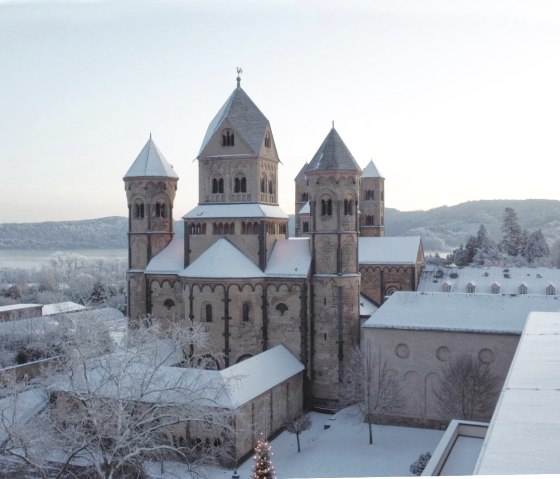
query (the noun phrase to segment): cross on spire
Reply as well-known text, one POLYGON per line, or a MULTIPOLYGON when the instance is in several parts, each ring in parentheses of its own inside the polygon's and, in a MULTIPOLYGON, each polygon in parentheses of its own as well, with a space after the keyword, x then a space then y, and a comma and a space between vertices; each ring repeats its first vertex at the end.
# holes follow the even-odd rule
POLYGON ((238 88, 240 87, 240 83, 241 79, 240 76, 243 71, 241 67, 237 67, 236 69, 237 73, 237 79, 236 77, 237 82, 237 86, 238 88))

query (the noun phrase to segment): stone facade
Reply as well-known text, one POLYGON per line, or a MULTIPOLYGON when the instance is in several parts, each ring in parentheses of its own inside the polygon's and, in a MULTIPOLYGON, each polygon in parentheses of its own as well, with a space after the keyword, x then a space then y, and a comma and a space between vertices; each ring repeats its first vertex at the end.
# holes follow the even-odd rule
MULTIPOLYGON (((270 124, 239 84, 210 124, 197 157, 199 164, 199 204, 184 216, 183 232, 174 233, 170 217, 178 177, 150 140, 124 179, 130 213, 129 244, 129 315, 131 324, 147 315, 157 319, 173 318, 202 323, 209 334, 209 344, 217 367, 224 368, 280 344, 286 345, 305 366, 303 390, 308 404, 334 406, 338 398, 338 386, 343 377, 351 348, 359 343, 359 303, 362 284, 358 261, 358 238, 362 234, 360 213, 363 197, 362 171, 334 128, 329 133, 317 153, 296 178, 297 235, 303 239, 288 239, 287 229, 288 217, 278 206, 278 166, 280 162, 270 124), (154 218, 156 201, 164 205, 167 216, 154 218), (228 254, 217 263, 215 258, 227 250, 228 254)), ((421 262, 387 274, 388 283, 369 283, 367 294, 378 306, 390 286, 397 289, 414 289, 421 262)), ((377 221, 382 222, 384 204, 382 200, 383 180, 378 174, 367 174, 368 205, 374 208, 377 221)), ((382 224, 371 225, 368 235, 384 236, 382 224)))

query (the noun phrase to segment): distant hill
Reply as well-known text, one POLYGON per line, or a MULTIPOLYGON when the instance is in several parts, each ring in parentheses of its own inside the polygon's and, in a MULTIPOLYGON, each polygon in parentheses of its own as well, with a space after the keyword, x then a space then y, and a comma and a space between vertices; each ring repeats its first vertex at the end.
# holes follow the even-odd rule
POLYGON ((530 231, 541 229, 550 245, 560 237, 560 201, 554 200, 488 200, 472 201, 449 207, 445 206, 423 211, 402 212, 396 209, 386 208, 385 214, 386 236, 422 236, 424 246, 427 251, 450 251, 465 243, 468 236, 476 234, 480 224, 484 224, 490 236, 497 241, 501 239, 501 231, 502 219, 505 208, 510 207, 516 211, 522 227, 530 231))
MULTIPOLYGON (((446 252, 458 247, 465 242, 469 235, 475 234, 481 224, 485 225, 491 237, 497 240, 501 238, 502 215, 506 207, 513 207, 517 212, 521 226, 530 231, 540 228, 550 244, 560 238, 560 201, 552 200, 483 200, 464 203, 452 207, 445 206, 423 211, 411 211, 405 212, 389 208, 385 209, 386 236, 421 236, 426 250, 446 252)), ((31 223, 8 223, 0 224, 0 249, 58 249, 62 250, 87 249, 127 248, 127 217, 109 217, 90 220, 31 223)), ((181 222, 175 222, 177 229, 181 222)))

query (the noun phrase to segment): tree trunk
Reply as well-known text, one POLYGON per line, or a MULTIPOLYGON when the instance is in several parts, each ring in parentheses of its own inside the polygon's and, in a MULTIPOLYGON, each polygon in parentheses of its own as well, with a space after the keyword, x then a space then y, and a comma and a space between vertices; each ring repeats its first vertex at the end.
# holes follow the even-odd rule
POLYGON ((371 445, 373 442, 372 425, 372 421, 370 417, 370 415, 368 415, 368 419, 369 437, 369 444, 371 445))
POLYGON ((297 441, 298 453, 300 453, 300 443, 299 434, 296 434, 297 441))

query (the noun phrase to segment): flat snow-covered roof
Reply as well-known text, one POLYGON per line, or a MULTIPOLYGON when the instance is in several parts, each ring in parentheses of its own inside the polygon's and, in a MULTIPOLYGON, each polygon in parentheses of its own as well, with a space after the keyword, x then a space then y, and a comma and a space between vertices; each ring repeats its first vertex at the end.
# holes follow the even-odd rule
POLYGON ((548 474, 560 474, 560 456, 558 452, 560 438, 560 313, 533 312, 529 316, 496 408, 474 472, 479 475, 548 474))
POLYGON ((43 305, 37 304, 12 304, 14 305, 10 305, 0 306, 0 312, 6 312, 25 309, 29 309, 41 307, 43 305))
POLYGON ((422 247, 421 237, 359 237, 359 264, 416 264, 418 255, 422 247))
POLYGON ((524 295, 500 295, 478 294, 405 292, 395 292, 361 327, 375 328, 464 331, 471 332, 491 332, 503 334, 520 334, 530 311, 542 311, 555 312, 560 311, 560 300, 556 297, 524 295))
POLYGON ((223 204, 200 204, 183 216, 183 219, 195 219, 218 218, 267 218, 288 219, 288 215, 277 205, 269 205, 257 203, 233 203, 223 204))

